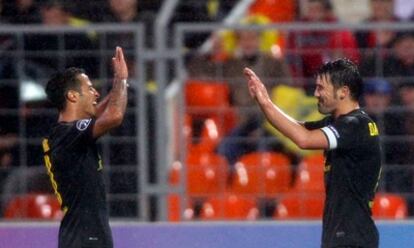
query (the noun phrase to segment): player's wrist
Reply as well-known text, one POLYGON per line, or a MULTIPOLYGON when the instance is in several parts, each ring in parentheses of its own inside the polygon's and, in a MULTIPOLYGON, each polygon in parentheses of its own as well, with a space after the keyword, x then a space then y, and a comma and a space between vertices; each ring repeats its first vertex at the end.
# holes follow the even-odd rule
POLYGON ((129 84, 127 79, 121 79, 121 83, 122 83, 127 87, 129 87, 129 84))
POLYGON ((263 97, 257 97, 257 100, 260 105, 265 106, 272 106, 273 104, 273 102, 269 99, 271 98, 267 97, 261 96, 263 97))
POLYGON ((115 78, 114 80, 119 82, 127 87, 129 87, 128 79, 127 78, 115 77, 115 78))

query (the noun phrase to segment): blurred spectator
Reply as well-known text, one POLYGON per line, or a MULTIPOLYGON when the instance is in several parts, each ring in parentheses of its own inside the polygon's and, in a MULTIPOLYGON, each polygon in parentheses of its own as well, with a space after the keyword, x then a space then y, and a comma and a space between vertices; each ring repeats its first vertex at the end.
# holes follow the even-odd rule
MULTIPOLYGON (((249 107, 253 106, 253 101, 249 95, 242 72, 245 67, 251 68, 260 75, 264 83, 269 90, 278 85, 283 84, 291 84, 291 76, 289 68, 285 60, 280 53, 271 53, 271 46, 265 47, 262 45, 267 41, 263 39, 268 38, 269 31, 260 31, 244 29, 235 32, 235 43, 236 45, 232 55, 224 65, 224 71, 223 69, 224 79, 230 84, 231 96, 231 102, 236 107, 249 107)), ((246 25, 258 25, 265 24, 262 20, 256 16, 250 16, 242 23, 246 25)), ((243 114, 243 118, 247 116, 244 112, 243 114)))
POLYGON ((222 35, 218 33, 214 33, 211 38, 212 43, 212 47, 209 51, 205 53, 201 53, 199 50, 193 51, 189 54, 189 58, 186 64, 188 75, 191 78, 203 79, 210 80, 219 79, 224 77, 224 63, 228 60, 229 54, 225 51, 223 42, 224 42, 222 35))
POLYGON ((18 140, 17 133, 11 130, 16 128, 7 127, 13 124, 9 123, 11 118, 1 116, 0 121, 3 123, 8 123, 8 125, 2 124, 0 127, 0 168, 2 169, 9 168, 13 166, 18 166, 18 161, 19 156, 18 151, 18 140))
MULTIPOLYGON (((146 45, 151 47, 154 43, 153 42, 153 26, 155 19, 156 15, 156 11, 148 11, 141 5, 141 1, 137 0, 108 0, 109 10, 102 20, 102 22, 107 23, 127 23, 131 24, 140 22, 144 24, 146 33, 145 36, 146 45)), ((129 51, 135 47, 135 42, 134 35, 129 32, 110 34, 107 39, 107 44, 108 48, 112 51, 113 47, 117 46, 121 46, 127 54, 126 58, 132 61, 133 56, 133 52, 129 51)), ((161 2, 158 0, 153 3, 161 2)), ((130 69, 134 68, 129 66, 130 69)))
POLYGON ((57 118, 57 114, 55 110, 50 108, 47 102, 43 99, 29 100, 23 103, 20 109, 20 113, 21 121, 24 121, 24 128, 23 133, 24 137, 33 140, 26 143, 26 154, 25 161, 22 161, 22 163, 28 166, 43 166, 44 160, 42 150, 41 142, 41 138, 47 136, 47 130, 52 127, 55 122, 57 118), (32 142, 35 140, 36 138, 36 142, 32 142))
MULTIPOLYGON (((11 115, 12 111, 17 111, 17 107, 18 103, 17 101, 18 97, 16 88, 12 85, 5 85, 4 82, 0 82, 0 191, 1 195, 4 191, 3 188, 8 177, 11 171, 16 167, 20 165, 19 142, 18 138, 19 128, 18 117, 17 113, 11 115)), ((2 199, 0 194, 0 212, 2 205, 2 199)))
POLYGON ((18 92, 15 85, 8 85, 3 82, 0 85, 0 168, 8 168, 12 166, 18 166, 20 163, 19 159, 19 155, 18 132, 19 134, 18 115, 16 114, 11 114, 11 111, 17 111, 18 103, 18 92))
POLYGON ((41 22, 39 11, 36 0, 10 0, 8 1, 3 1, 2 4, 2 18, 7 22, 14 24, 32 24, 41 22))
POLYGON ((108 6, 107 8, 106 4, 107 0, 92 0, 88 1, 80 0, 73 0, 69 1, 66 2, 69 2, 68 6, 69 12, 73 13, 73 15, 83 19, 86 19, 92 22, 98 22, 102 20, 107 13, 108 6))
POLYGON ((364 82, 364 91, 363 97, 364 109, 367 113, 376 123, 383 138, 382 141, 382 147, 384 154, 383 161, 387 166, 400 163, 399 149, 401 146, 397 145, 393 142, 389 142, 390 138, 393 136, 402 134, 400 116, 394 112, 392 107, 393 89, 392 85, 386 80, 379 78, 373 78, 364 82))
MULTIPOLYGON (((41 68, 45 68, 45 70, 58 70, 75 65, 82 64, 87 72, 93 78, 97 76, 99 65, 98 61, 91 53, 95 49, 94 38, 94 34, 76 33, 71 33, 61 34, 29 34, 24 36, 24 47, 26 51, 26 59, 41 68)), ((87 20, 82 20, 74 17, 69 11, 68 5, 65 1, 57 0, 47 0, 41 4, 40 9, 42 24, 46 26, 60 26, 64 25, 75 26, 82 26, 88 24, 87 20)))
MULTIPOLYGON (((370 32, 366 32, 361 31, 356 33, 359 48, 363 49, 364 55, 372 55, 377 51, 372 49, 374 48, 379 49, 383 48, 385 49, 390 48, 392 41, 396 34, 394 31, 381 29, 382 30, 374 30, 370 32)), ((394 15, 394 0, 370 0, 371 8, 371 16, 365 20, 365 23, 386 22, 400 22, 399 18, 394 15)), ((377 52, 384 53, 385 51, 381 50, 377 52)))
MULTIPOLYGON (((311 31, 300 31, 290 33, 288 40, 288 50, 287 55, 291 62, 292 69, 295 76, 305 80, 303 83, 308 93, 312 95, 313 91, 310 85, 306 80, 312 78, 319 65, 327 61, 342 57, 346 57, 355 62, 359 62, 359 54, 356 41, 352 33, 347 30, 323 31, 311 31)), ((331 2, 327 0, 309 0, 305 11, 299 21, 307 23, 320 22, 329 23, 333 23, 337 22, 337 18, 333 15, 331 2)))
MULTIPOLYGON (((390 83, 386 80, 377 78, 378 79, 373 79, 367 80, 364 84, 364 95, 365 111, 370 114, 373 119, 378 121, 376 116, 383 114, 391 104, 392 96, 392 87, 390 83)), ((378 122, 377 125, 382 126, 378 122)))
POLYGON ((338 17, 339 21, 346 23, 359 23, 366 19, 367 19, 370 14, 370 1, 372 0, 331 0, 335 14, 338 17))
POLYGON ((395 8, 394 6, 395 11, 395 15, 399 17, 399 18, 403 20, 407 20, 409 19, 413 20, 414 14, 414 1, 410 0, 394 0, 395 2, 395 8))
MULTIPOLYGON (((235 162, 239 156, 254 150, 273 149, 268 145, 263 145, 267 148, 257 148, 261 145, 259 137, 268 136, 273 136, 262 128, 263 120, 258 112, 258 109, 254 107, 254 103, 249 94, 242 72, 245 67, 252 68, 262 79, 269 91, 277 85, 287 84, 291 84, 291 77, 289 67, 280 53, 272 54, 271 47, 275 40, 271 32, 244 29, 234 32, 235 44, 232 55, 224 64, 222 73, 224 81, 228 82, 230 87, 231 103, 238 111, 238 119, 239 125, 231 131, 229 135, 223 139, 218 148, 218 152, 226 157, 231 164, 235 162)), ((268 21, 259 16, 249 16, 241 23, 247 25, 259 25, 266 24, 268 21)))
MULTIPOLYGON (((281 152, 289 156, 293 165, 297 164, 301 156, 319 151, 305 151, 300 149, 292 142, 276 130, 264 119, 262 115, 253 116, 233 130, 220 144, 217 150, 218 153, 224 156, 228 159, 230 165, 234 165, 238 158, 243 155, 255 151, 274 151, 281 152)), ((306 121, 313 121, 322 117, 317 108, 317 100, 312 96, 307 96, 302 88, 288 86, 286 85, 280 85, 273 88, 270 94, 272 101, 278 105, 283 111, 297 120, 306 121)))
MULTIPOLYGON (((220 22, 226 17, 233 7, 238 1, 236 0, 209 0, 205 1, 180 1, 179 5, 178 5, 173 18, 171 22, 172 25, 176 23, 183 22, 220 22)), ((210 36, 210 32, 193 32, 191 33, 187 33, 185 37, 185 46, 190 49, 193 49, 198 47, 205 42, 206 39, 210 36)))
POLYGON ((414 31, 409 33, 404 33, 398 34, 396 38, 393 43, 393 50, 392 54, 390 58, 386 60, 386 64, 384 72, 385 76, 403 76, 405 77, 410 76, 414 76, 414 31))
POLYGON ((396 84, 403 83, 404 77, 410 77, 414 76, 414 32, 401 32, 396 35, 392 42, 391 51, 382 59, 375 56, 371 56, 365 59, 363 64, 361 66, 361 73, 365 76, 371 77, 375 76, 392 78, 392 82, 396 84))
MULTIPOLYGON (((246 29, 230 32, 226 32, 213 36, 214 45, 211 51, 206 54, 196 54, 187 64, 189 77, 200 79, 210 79, 228 82, 230 89, 231 106, 232 105, 242 111, 246 108, 254 106, 245 83, 242 72, 245 67, 249 67, 255 70, 263 79, 263 81, 269 90, 275 86, 281 84, 291 84, 291 76, 289 68, 280 51, 272 54, 272 47, 276 40, 276 33, 268 30, 260 31, 246 29)), ((244 25, 261 25, 269 23, 269 19, 262 16, 249 16, 241 22, 244 25)), ((241 122, 249 118, 249 113, 244 112, 239 115, 241 122)))
MULTIPOLYGON (((386 190, 390 192, 405 193, 414 193, 413 170, 414 158, 412 155, 414 152, 414 101, 414 83, 406 81, 408 82, 400 84, 398 92, 400 103, 400 107, 392 110, 394 113, 394 122, 398 125, 395 125, 393 134, 397 136, 388 140, 385 146, 389 148, 384 151, 386 157, 391 164, 384 176, 386 184, 386 190)), ((409 214, 414 215, 414 199, 410 197, 406 197, 409 204, 409 214)))

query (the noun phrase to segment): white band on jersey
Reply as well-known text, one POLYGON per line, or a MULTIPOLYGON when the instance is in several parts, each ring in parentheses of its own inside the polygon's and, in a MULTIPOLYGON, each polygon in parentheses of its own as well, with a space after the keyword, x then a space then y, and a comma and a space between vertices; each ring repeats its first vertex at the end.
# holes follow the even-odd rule
POLYGON ((338 142, 337 143, 337 138, 334 132, 331 128, 333 128, 334 127, 330 127, 326 126, 326 127, 321 128, 321 130, 326 136, 328 140, 329 151, 330 150, 337 148, 338 142))

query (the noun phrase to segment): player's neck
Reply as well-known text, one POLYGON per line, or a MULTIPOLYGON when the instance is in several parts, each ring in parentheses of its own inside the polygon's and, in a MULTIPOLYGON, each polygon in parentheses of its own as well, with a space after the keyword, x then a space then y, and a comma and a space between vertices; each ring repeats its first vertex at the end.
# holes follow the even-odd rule
POLYGON ((334 113, 334 117, 337 118, 342 115, 345 115, 355 110, 360 108, 359 103, 355 101, 345 101, 338 105, 338 106, 334 113))
POLYGON ((89 118, 89 117, 82 114, 84 112, 76 111, 76 109, 67 108, 59 113, 58 123, 59 122, 71 122, 82 119, 89 118))

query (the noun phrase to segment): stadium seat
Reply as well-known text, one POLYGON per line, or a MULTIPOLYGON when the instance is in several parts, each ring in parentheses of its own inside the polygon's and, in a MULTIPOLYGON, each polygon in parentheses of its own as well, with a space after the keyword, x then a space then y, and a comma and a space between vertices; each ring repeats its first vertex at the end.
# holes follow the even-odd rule
POLYGON ((8 219, 60 219, 63 215, 63 214, 60 208, 60 204, 57 199, 56 196, 47 194, 29 194, 17 196, 10 201, 5 208, 4 217, 8 219))
POLYGON ((229 105, 229 85, 225 82, 211 81, 190 79, 186 83, 185 90, 186 102, 188 106, 197 107, 220 107, 229 105))
MULTIPOLYGON (((222 156, 211 153, 199 153, 195 152, 188 154, 187 160, 187 191, 190 196, 197 197, 202 197, 224 192, 226 187, 228 166, 227 161, 222 156)), ((183 166, 179 161, 175 161, 170 169, 169 180, 172 185, 177 185, 180 181, 180 176, 183 166)))
POLYGON ((216 119, 208 118, 203 121, 203 125, 200 136, 198 139, 198 142, 192 142, 192 144, 188 151, 191 153, 195 152, 202 153, 200 152, 208 153, 212 153, 221 140, 222 136, 223 138, 223 133, 221 129, 215 120, 216 119))
POLYGON ((233 178, 231 186, 233 192, 240 194, 253 194, 257 196, 263 196, 270 197, 276 194, 288 191, 291 183, 291 165, 290 160, 286 155, 274 152, 256 152, 248 154, 241 157, 235 166, 236 169, 233 178))
POLYGON ((257 220, 259 213, 254 197, 241 196, 234 194, 224 194, 224 195, 208 198, 204 203, 201 210, 201 219, 204 220, 257 220))
POLYGON ((270 18, 274 22, 290 22, 294 20, 295 16, 295 8, 296 8, 294 0, 255 0, 253 4, 250 7, 250 14, 261 14, 266 16, 270 18))
POLYGON ((170 194, 167 199, 168 211, 168 220, 172 222, 178 222, 184 218, 184 220, 189 220, 193 219, 194 215, 194 210, 193 210, 191 202, 188 202, 188 205, 184 210, 183 214, 181 214, 181 200, 179 195, 177 194, 170 194))
POLYGON ((230 100, 230 90, 228 84, 225 82, 211 81, 197 80, 191 79, 186 82, 185 87, 185 96, 187 109, 186 113, 190 115, 195 120, 202 120, 208 118, 212 118, 218 125, 225 134, 227 133, 236 125, 237 119, 236 111, 231 107, 230 100))
POLYGON ((304 158, 299 165, 297 174, 294 186, 294 190, 298 192, 324 192, 324 167, 325 159, 323 154, 315 154, 309 155, 304 158))
POLYGON ((402 197, 398 195, 394 194, 386 193, 378 193, 375 198, 372 209, 372 213, 374 218, 379 219, 403 219, 407 218, 408 213, 406 200, 402 197))
POLYGON ((274 218, 279 219, 321 219, 323 215, 324 203, 325 198, 325 194, 321 192, 309 192, 303 193, 295 192, 287 194, 280 198, 274 213, 274 218))
POLYGON ((217 124, 220 128, 223 133, 223 134, 227 134, 235 127, 238 122, 237 112, 236 109, 231 106, 219 109, 216 113, 212 114, 211 117, 217 124))
POLYGON ((184 125, 183 132, 185 139, 187 147, 187 151, 192 146, 193 130, 192 124, 192 119, 190 115, 186 114, 185 113, 184 120, 184 125))
POLYGON ((172 185, 178 185, 180 182, 180 176, 183 164, 179 161, 174 161, 171 166, 169 170, 169 184, 172 185))

